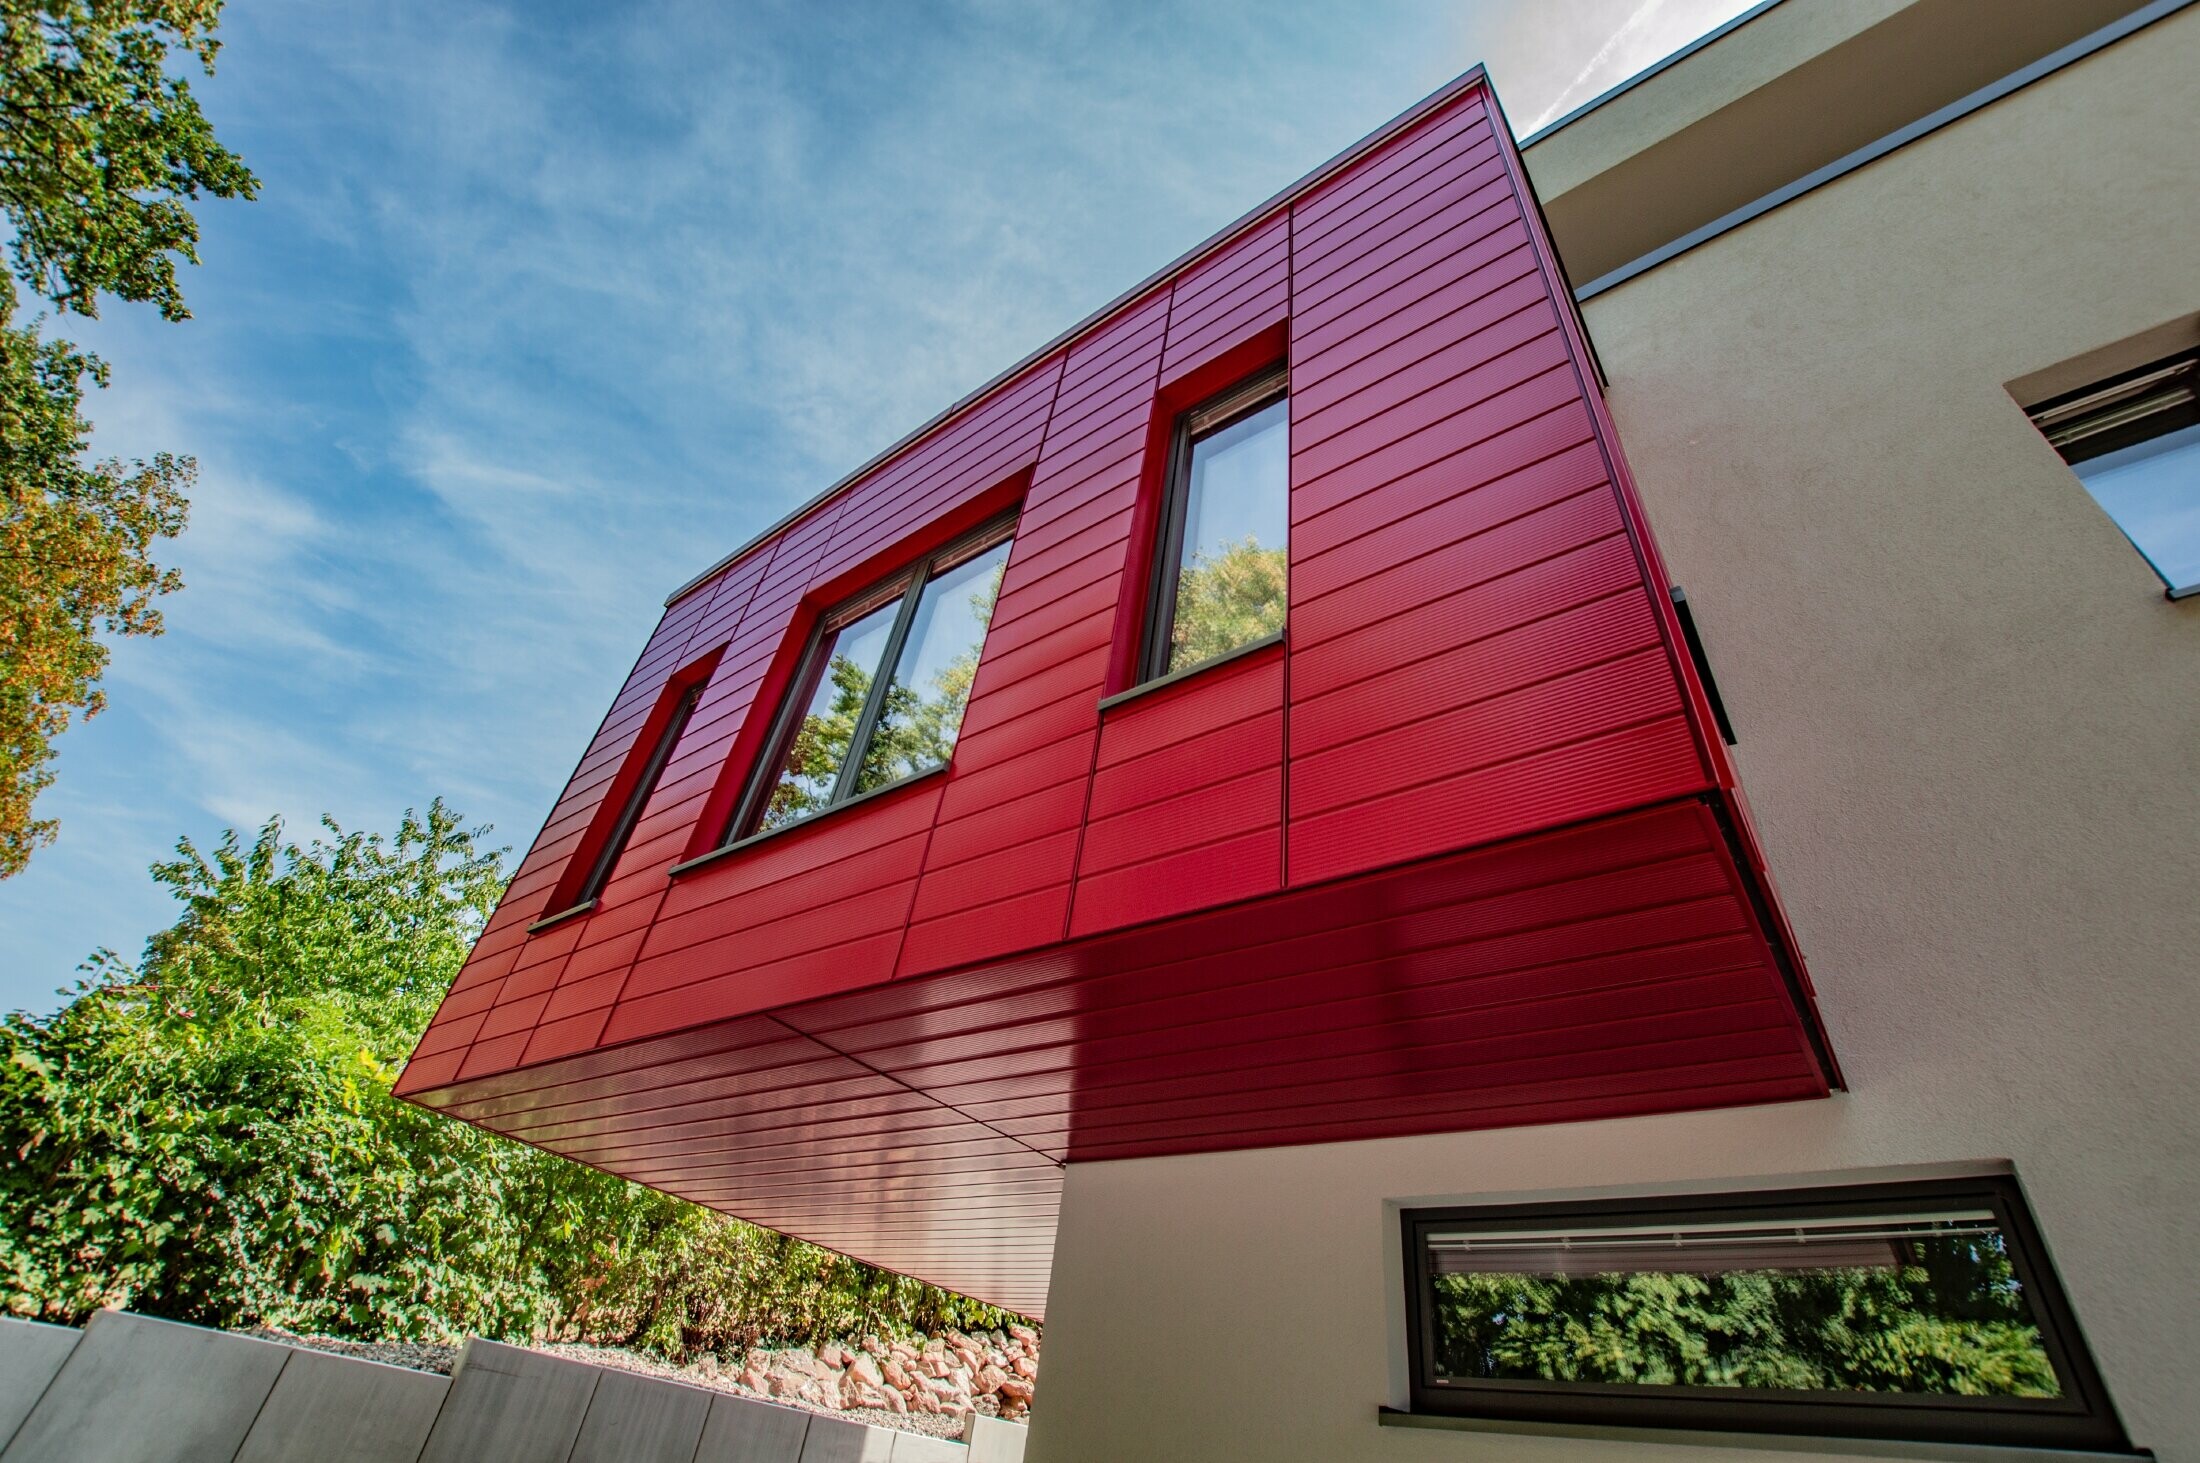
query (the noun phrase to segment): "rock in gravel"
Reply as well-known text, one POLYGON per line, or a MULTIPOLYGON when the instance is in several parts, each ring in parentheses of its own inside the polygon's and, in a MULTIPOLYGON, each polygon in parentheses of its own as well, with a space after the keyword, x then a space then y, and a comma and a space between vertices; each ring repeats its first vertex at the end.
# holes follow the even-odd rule
MULTIPOLYGON (((1003 1332, 949 1333, 925 1343, 889 1342, 875 1335, 826 1343, 816 1348, 752 1348, 738 1357, 703 1356, 683 1367, 647 1354, 576 1343, 536 1342, 531 1347, 548 1354, 743 1395, 763 1396, 877 1426, 947 1438, 959 1437, 964 1410, 1016 1420, 1029 1411, 1029 1381, 1020 1399, 1001 1389, 1018 1385, 1017 1362, 1036 1374, 1028 1354, 1037 1348, 1003 1332), (963 1351, 974 1351, 979 1365, 973 1368, 963 1351)), ((290 1334, 270 1327, 248 1333, 270 1340, 447 1375, 460 1350, 453 1344, 365 1341, 290 1334)))

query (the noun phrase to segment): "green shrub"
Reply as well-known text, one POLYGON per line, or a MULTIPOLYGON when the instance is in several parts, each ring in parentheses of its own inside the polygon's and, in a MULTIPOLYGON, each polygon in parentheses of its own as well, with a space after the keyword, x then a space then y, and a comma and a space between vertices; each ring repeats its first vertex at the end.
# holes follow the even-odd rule
POLYGON ((999 1326, 1006 1313, 671 1198, 392 1099, 389 1086, 503 887, 500 858, 439 801, 386 838, 337 828, 300 847, 272 821, 248 842, 232 829, 208 855, 186 842, 152 873, 185 907, 133 965, 103 951, 64 1008, 50 1017, 13 1014, 0 1031, 0 1294, 9 1313, 73 1322, 105 1304, 217 1327, 261 1325, 363 1338, 552 1337, 644 1346, 671 1356, 856 1332, 999 1326))

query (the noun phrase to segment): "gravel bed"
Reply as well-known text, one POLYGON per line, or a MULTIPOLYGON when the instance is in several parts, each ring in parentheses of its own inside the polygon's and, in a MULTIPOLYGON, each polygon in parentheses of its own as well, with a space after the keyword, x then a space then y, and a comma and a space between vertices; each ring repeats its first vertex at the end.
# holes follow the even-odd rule
MULTIPOLYGON (((769 1398, 736 1382, 714 1357, 679 1367, 659 1357, 625 1350, 574 1343, 536 1343, 527 1349, 599 1366, 614 1368, 892 1429, 949 1439, 961 1438, 961 1418, 944 1414, 896 1413, 884 1408, 825 1409, 791 1398, 769 1398)), ((245 1333, 262 1339, 445 1375, 449 1374, 461 1349, 450 1345, 401 1341, 367 1342, 321 1336, 296 1334, 261 1326, 245 1333)))

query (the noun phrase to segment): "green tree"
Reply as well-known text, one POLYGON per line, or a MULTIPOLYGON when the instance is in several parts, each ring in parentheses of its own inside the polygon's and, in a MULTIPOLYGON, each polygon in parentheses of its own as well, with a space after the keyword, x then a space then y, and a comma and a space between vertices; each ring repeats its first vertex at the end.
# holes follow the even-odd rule
POLYGON ((999 1325, 1001 1313, 416 1108, 389 1096, 394 1076, 502 889, 499 859, 440 802, 384 838, 336 828, 301 846, 271 823, 249 840, 231 831, 209 852, 186 843, 153 874, 184 906, 135 963, 102 954, 67 1007, 47 1019, 14 1014, 0 1028, 0 1294, 9 1313, 70 1321, 108 1303, 205 1325, 262 1325, 366 1337, 553 1336, 650 1345, 672 1354, 867 1330, 999 1325))
POLYGON ((1180 570, 1171 625, 1171 668, 1180 669, 1194 666, 1283 629, 1287 618, 1288 553, 1282 547, 1266 548, 1250 535, 1215 556, 1197 555, 1180 570))
POLYGON ((162 628, 154 599, 181 586, 179 578, 153 562, 154 545, 182 531, 195 462, 166 454, 135 462, 83 460, 92 425, 82 415, 84 383, 107 384, 104 363, 64 341, 41 339, 38 320, 17 322, 18 281, 65 313, 96 317, 100 295, 153 304, 170 321, 188 317, 176 276, 176 260, 196 260, 197 224, 188 203, 199 196, 252 197, 258 184, 241 160, 221 146, 184 78, 170 73, 171 60, 188 58, 211 75, 221 0, 0 0, 0 210, 11 230, 8 273, 0 273, 0 706, 0 878, 12 874, 56 831, 54 822, 33 817, 33 802, 51 780, 52 742, 78 713, 90 717, 104 705, 97 685, 109 655, 98 635, 154 635, 162 628))

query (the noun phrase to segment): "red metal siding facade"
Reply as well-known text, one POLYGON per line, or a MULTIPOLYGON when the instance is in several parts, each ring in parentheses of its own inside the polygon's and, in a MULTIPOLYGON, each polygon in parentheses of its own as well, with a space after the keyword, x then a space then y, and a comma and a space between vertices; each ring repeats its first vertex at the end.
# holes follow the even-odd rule
POLYGON ((1062 1162, 1540 1122, 1823 1095, 1838 1083, 1598 393, 1593 363, 1496 104, 1475 74, 759 543, 671 604, 399 1084, 413 1100, 861 1257, 1033 1313, 1042 1310, 1062 1162), (951 767, 676 872, 717 845, 819 615, 847 595, 1010 507, 1017 528, 951 767), (1168 440, 1178 412, 1238 379, 1286 361, 1290 385, 1290 616, 1283 640, 1132 695, 1168 440), (679 697, 699 682, 704 692, 594 906, 560 920, 679 697))

